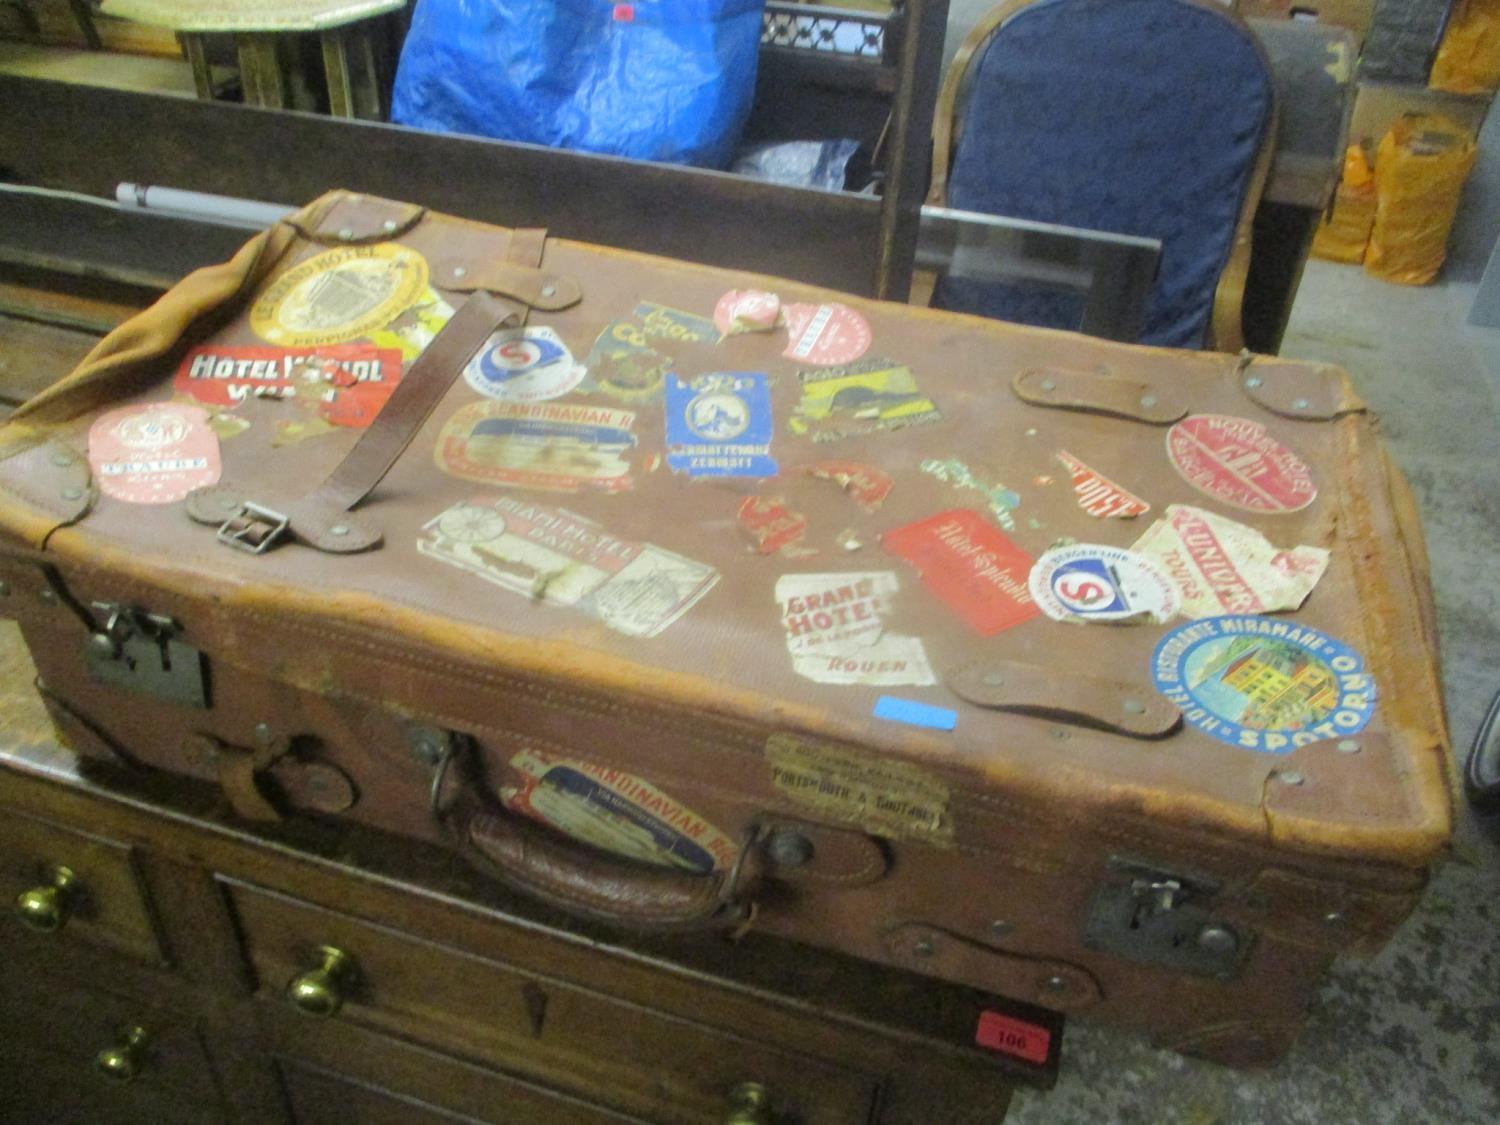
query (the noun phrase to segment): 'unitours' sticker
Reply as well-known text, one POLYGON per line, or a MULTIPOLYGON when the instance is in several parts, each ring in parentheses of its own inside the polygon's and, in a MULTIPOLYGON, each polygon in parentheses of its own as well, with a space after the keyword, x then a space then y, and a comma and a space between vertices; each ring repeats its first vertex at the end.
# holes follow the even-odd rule
POLYGON ((1259 616, 1239 615, 1214 617, 1178 627, 1160 640, 1153 655, 1152 673, 1157 690, 1182 709, 1187 723, 1230 745, 1282 755, 1308 743, 1353 735, 1364 728, 1373 714, 1377 688, 1357 652, 1311 627, 1259 616))
POLYGON ((786 358, 818 364, 843 364, 852 362, 864 354, 871 344, 871 328, 861 313, 840 304, 789 304, 781 310, 788 329, 788 344, 783 354, 786 358))
POLYGON ((510 759, 518 783, 501 787, 499 796, 507 808, 547 824, 572 837, 611 853, 661 866, 685 869, 703 874, 732 867, 740 852, 736 842, 702 817, 644 779, 622 771, 527 748, 510 759))
POLYGON ((438 467, 460 479, 490 484, 571 492, 590 488, 616 493, 632 486, 626 454, 636 443, 633 411, 571 404, 478 402, 461 407, 443 426, 434 453, 438 467))
POLYGON ((404 312, 427 298, 428 266, 421 254, 396 244, 390 242, 329 250, 300 263, 274 279, 256 298, 250 313, 251 328, 264 339, 279 345, 314 347, 357 339, 385 326, 404 312))
POLYGON ((221 468, 218 438, 210 427, 207 410, 177 403, 125 407, 102 415, 91 424, 88 441, 88 459, 101 493, 116 499, 139 504, 164 504, 179 501, 195 490, 218 482, 221 468))
POLYGON ((1090 515, 1101 518, 1133 518, 1150 510, 1149 504, 1091 468, 1065 450, 1057 450, 1057 459, 1069 471, 1079 506, 1090 515))
POLYGON ((672 470, 695 476, 772 477, 778 473, 777 462, 768 455, 774 426, 767 374, 757 372, 715 372, 684 382, 674 375, 669 377, 665 401, 667 460, 672 470))
POLYGON ((480 393, 503 401, 518 402, 536 402, 556 398, 576 388, 584 377, 585 369, 575 362, 569 350, 554 330, 544 327, 503 329, 495 333, 465 367, 464 373, 467 383, 480 393))
POLYGON ((611 629, 630 636, 655 637, 707 593, 719 579, 716 569, 651 544, 621 539, 580 515, 505 496, 457 503, 427 523, 417 543, 419 552, 457 567, 532 601, 570 606, 594 616, 611 629))
POLYGON ((788 425, 794 434, 809 434, 815 442, 832 441, 851 436, 941 421, 942 415, 935 403, 921 393, 910 368, 885 360, 870 360, 839 367, 798 372, 802 387, 801 398, 788 425))
POLYGON ((778 580, 775 591, 790 656, 797 674, 822 683, 885 685, 929 685, 936 682, 920 639, 888 633, 883 620, 890 607, 890 598, 900 589, 896 575, 888 571, 871 572, 785 575, 778 580))
POLYGON ((1080 544, 1048 550, 1040 557, 1031 572, 1028 585, 1032 596, 1046 615, 1056 620, 1118 623, 1148 620, 1162 624, 1176 615, 1180 602, 1178 592, 1166 574, 1150 560, 1134 551, 1105 545, 1080 544))
POLYGON ((1309 506, 1318 493, 1309 468, 1294 452, 1271 436, 1260 423, 1241 418, 1219 415, 1192 415, 1171 427, 1166 437, 1167 451, 1178 472, 1200 491, 1227 504, 1258 512, 1293 512, 1309 506))
POLYGON ((1033 618, 1040 612, 1027 587, 1033 560, 1002 533, 971 509, 954 509, 886 533, 882 538, 883 548, 915 565, 924 583, 981 635, 989 636, 1033 618))

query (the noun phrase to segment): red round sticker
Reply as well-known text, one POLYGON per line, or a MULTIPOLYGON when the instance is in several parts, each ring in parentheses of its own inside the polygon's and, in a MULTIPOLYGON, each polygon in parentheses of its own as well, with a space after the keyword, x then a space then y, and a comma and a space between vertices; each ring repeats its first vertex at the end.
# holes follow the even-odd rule
POLYGON ((782 308, 789 335, 788 345, 783 354, 786 358, 824 365, 849 363, 863 355, 871 344, 871 328, 861 313, 840 304, 790 304, 782 308))
POLYGON ((210 427, 205 409, 171 402, 127 407, 99 416, 89 430, 88 459, 101 492, 116 499, 140 504, 164 504, 179 501, 196 489, 217 483, 221 472, 218 438, 210 427))
POLYGON ((1213 415, 1192 415, 1175 424, 1167 434, 1167 451, 1174 466, 1189 483, 1213 498, 1243 509, 1261 512, 1295 512, 1308 506, 1318 494, 1309 467, 1290 449, 1268 434, 1261 423, 1231 416, 1213 415))
POLYGON ((781 301, 775 293, 752 290, 729 290, 718 301, 713 314, 713 322, 723 336, 742 332, 765 331, 774 328, 781 320, 781 301))

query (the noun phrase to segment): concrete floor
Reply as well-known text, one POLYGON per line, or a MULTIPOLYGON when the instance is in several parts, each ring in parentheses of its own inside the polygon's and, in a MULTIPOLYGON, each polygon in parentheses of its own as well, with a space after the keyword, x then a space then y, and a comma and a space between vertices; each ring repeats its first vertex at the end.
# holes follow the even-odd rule
MULTIPOLYGON (((1008 1120, 1021 1125, 1132 1123, 1365 1125, 1500 1122, 1500 851, 1461 809, 1454 855, 1436 876, 1419 909, 1382 953, 1368 962, 1341 964, 1316 999, 1306 1028, 1285 1064, 1266 1072, 1245 1074, 1151 1049, 1133 1038, 1076 1020, 1067 1028, 1062 1078, 1053 1092, 1021 1094, 1008 1120)), ((1338 363, 1351 373, 1361 394, 1384 421, 1386 436, 1419 497, 1433 563, 1449 712, 1456 755, 1464 755, 1492 694, 1500 687, 1500 458, 1496 457, 1500 401, 1500 332, 1465 325, 1475 286, 1456 282, 1415 290, 1369 279, 1357 268, 1312 262, 1299 292, 1283 355, 1338 363)))

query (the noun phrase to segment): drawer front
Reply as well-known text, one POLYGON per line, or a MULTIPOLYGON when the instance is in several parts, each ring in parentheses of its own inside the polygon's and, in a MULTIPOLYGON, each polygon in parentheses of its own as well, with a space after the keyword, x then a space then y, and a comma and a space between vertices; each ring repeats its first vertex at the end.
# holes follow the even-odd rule
MULTIPOLYGON (((225 885, 261 992, 279 1002, 293 979, 323 997, 329 980, 302 975, 318 967, 330 946, 347 955, 348 963, 333 972, 343 1001, 335 1019, 410 1038, 570 1089, 600 1092, 600 1098, 663 1122, 722 1122, 738 1085, 752 1081, 768 1088, 783 1117, 807 1125, 846 1125, 867 1120, 876 1093, 876 1079, 817 1059, 609 997, 582 985, 543 977, 250 886, 226 881, 225 885)), ((599 955, 598 982, 607 985, 613 958, 599 955)), ((712 1003, 713 991, 705 987, 705 1006, 712 1003)))
POLYGON ((174 1092, 135 1083, 115 1085, 93 1080, 84 1067, 61 1063, 56 1057, 17 1042, 0 1040, 0 1121, 29 1125, 48 1122, 75 1122, 90 1125, 223 1125, 226 1120, 222 1107, 187 1101, 174 1092))
POLYGON ((47 1058, 47 1072, 66 1075, 73 1088, 126 1104, 146 1103, 157 1097, 216 1106, 218 1093, 204 1044, 192 1022, 156 1004, 84 986, 67 976, 43 974, 27 975, 12 966, 0 978, 0 1014, 5 1028, 0 1044, 24 1048, 47 1058))
POLYGON ((79 942, 109 948, 153 964, 164 964, 167 960, 131 846, 39 820, 5 809, 0 817, 0 891, 5 904, 4 938, 9 942, 24 934, 28 944, 50 941, 79 942), (36 933, 35 926, 53 927, 36 933))

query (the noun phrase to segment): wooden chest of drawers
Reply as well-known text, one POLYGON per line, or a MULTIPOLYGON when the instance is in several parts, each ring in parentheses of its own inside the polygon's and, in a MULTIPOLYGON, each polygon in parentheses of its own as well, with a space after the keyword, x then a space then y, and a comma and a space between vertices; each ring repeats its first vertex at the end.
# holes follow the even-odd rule
POLYGON ((1036 1009, 761 937, 622 939, 505 895, 444 852, 333 824, 293 824, 253 834, 226 817, 216 790, 152 777, 80 777, 73 758, 54 744, 9 625, 0 639, 0 893, 11 908, 0 922, 0 1121, 396 1123, 504 1122, 819 1125, 996 1125, 1017 1083, 1051 1084, 1061 1042, 1060 1018, 1036 1009))

